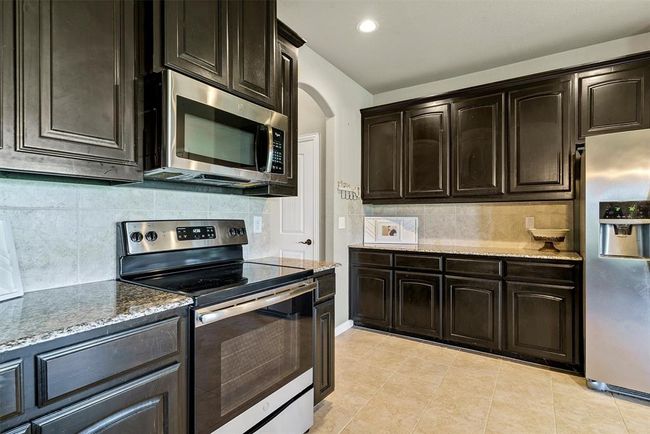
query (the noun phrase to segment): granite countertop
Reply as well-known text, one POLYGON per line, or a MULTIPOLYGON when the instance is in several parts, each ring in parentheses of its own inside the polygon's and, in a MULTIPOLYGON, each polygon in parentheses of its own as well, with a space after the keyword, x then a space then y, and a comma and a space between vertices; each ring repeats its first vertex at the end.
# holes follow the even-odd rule
POLYGON ((332 262, 316 260, 298 259, 275 257, 262 257, 264 258, 259 258, 247 260, 249 262, 295 268, 304 269, 306 270, 311 269, 316 273, 332 269, 340 265, 339 264, 332 262))
POLYGON ((486 256, 508 257, 538 259, 562 260, 569 261, 582 261, 582 257, 578 253, 571 251, 552 252, 548 251, 541 251, 534 249, 528 249, 512 247, 496 247, 482 246, 478 247, 464 246, 442 245, 419 244, 415 245, 397 244, 356 244, 348 246, 351 248, 360 248, 420 252, 450 254, 486 256))
POLYGON ((0 353, 113 324, 114 324, 192 304, 192 298, 116 281, 104 281, 65 287, 28 292, 22 297, 0 302, 0 353))

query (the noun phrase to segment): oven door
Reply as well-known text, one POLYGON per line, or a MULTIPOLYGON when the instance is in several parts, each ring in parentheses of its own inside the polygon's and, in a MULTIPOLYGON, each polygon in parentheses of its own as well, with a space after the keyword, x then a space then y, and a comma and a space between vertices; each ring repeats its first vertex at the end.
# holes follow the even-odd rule
POLYGON ((203 308, 195 311, 194 348, 194 431, 202 434, 216 431, 245 432, 271 416, 294 398, 313 387, 313 302, 312 293, 317 283, 309 280, 268 291, 233 302, 203 308))
POLYGON ((288 118, 284 115, 173 71, 165 70, 163 74, 165 111, 164 133, 165 149, 162 165, 185 173, 217 178, 256 182, 286 182, 285 169, 285 135, 288 125, 288 118))

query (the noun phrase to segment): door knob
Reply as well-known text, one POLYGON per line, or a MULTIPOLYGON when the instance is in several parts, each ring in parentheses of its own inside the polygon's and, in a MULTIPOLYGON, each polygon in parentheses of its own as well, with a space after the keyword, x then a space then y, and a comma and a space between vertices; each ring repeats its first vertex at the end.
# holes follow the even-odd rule
POLYGON ((308 245, 308 246, 312 244, 312 240, 311 239, 307 239, 307 240, 299 242, 297 243, 308 245))

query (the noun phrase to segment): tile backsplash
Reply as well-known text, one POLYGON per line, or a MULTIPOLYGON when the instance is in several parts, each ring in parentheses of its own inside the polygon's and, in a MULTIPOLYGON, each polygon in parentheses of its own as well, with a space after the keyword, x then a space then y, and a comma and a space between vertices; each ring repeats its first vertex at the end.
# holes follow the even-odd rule
POLYGON ((365 216, 415 216, 419 218, 418 229, 419 243, 428 244, 517 247, 528 248, 540 248, 542 243, 533 241, 525 226, 525 217, 534 217, 536 228, 566 228, 571 230, 565 242, 555 244, 562 250, 573 250, 573 201, 559 201, 557 202, 543 202, 460 204, 398 205, 363 205, 363 211, 365 216))
POLYGON ((252 228, 253 215, 262 216, 265 230, 259 234, 249 233, 249 245, 244 247, 245 257, 259 257, 277 254, 267 229, 271 227, 271 214, 275 199, 253 198, 240 196, 145 188, 130 186, 102 186, 16 179, 0 179, 0 220, 10 221, 12 227, 23 285, 27 291, 115 278, 116 270, 116 223, 124 220, 202 218, 222 218, 245 219, 247 227, 252 228))

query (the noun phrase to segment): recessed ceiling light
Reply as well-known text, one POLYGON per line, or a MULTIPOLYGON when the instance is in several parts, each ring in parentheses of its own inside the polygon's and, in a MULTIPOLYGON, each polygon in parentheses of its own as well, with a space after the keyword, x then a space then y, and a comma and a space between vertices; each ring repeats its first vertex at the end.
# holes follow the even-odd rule
POLYGON ((363 33, 369 33, 373 32, 377 29, 378 25, 376 22, 370 19, 365 19, 360 22, 357 27, 358 30, 363 33))

